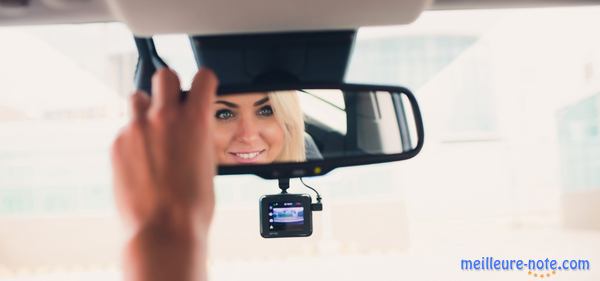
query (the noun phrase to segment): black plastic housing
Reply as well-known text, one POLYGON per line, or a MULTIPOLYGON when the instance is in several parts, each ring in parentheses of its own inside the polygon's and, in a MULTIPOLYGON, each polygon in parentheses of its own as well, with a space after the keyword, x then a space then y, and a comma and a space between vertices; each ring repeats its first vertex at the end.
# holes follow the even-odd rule
POLYGON ((192 48, 199 68, 208 67, 214 71, 223 86, 236 85, 270 85, 280 83, 304 83, 308 82, 333 83, 339 83, 344 80, 356 34, 355 30, 336 31, 274 33, 207 36, 199 36, 191 37, 192 48))
POLYGON ((312 222, 312 216, 311 197, 306 194, 289 194, 266 195, 260 198, 260 232, 262 237, 267 238, 299 237, 307 237, 311 235, 313 231, 312 222), (273 203, 278 203, 282 204, 288 202, 300 202, 303 209, 303 224, 300 230, 284 230, 270 229, 272 222, 268 221, 273 217, 268 215, 273 211, 268 208, 273 203))

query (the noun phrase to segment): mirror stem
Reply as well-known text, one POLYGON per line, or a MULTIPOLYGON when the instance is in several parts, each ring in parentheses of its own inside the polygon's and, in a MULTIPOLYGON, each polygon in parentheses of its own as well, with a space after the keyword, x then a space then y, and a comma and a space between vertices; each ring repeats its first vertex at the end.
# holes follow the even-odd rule
POLYGON ((152 38, 150 37, 146 38, 138 37, 134 37, 134 39, 138 53, 138 60, 134 77, 136 89, 145 91, 149 96, 151 93, 151 80, 154 73, 158 70, 169 66, 167 65, 158 54, 152 38))

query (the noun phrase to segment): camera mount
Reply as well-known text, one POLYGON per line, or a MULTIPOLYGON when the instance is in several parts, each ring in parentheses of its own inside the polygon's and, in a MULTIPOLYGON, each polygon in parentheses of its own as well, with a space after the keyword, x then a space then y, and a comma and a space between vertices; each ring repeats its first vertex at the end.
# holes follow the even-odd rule
POLYGON ((281 194, 287 194, 287 189, 289 189, 290 183, 289 185, 290 179, 288 178, 279 178, 278 181, 278 185, 281 190, 281 194))
MULTIPOLYGON (((309 186, 305 183, 304 182, 302 178, 300 177, 299 179, 304 186, 310 189, 316 193, 316 198, 317 202, 315 203, 311 203, 311 210, 314 211, 322 211, 323 207, 321 202, 322 198, 318 192, 313 187, 309 186)), ((290 179, 288 178, 279 178, 278 181, 278 186, 281 190, 281 194, 288 194, 287 190, 289 189, 290 185, 290 179)))

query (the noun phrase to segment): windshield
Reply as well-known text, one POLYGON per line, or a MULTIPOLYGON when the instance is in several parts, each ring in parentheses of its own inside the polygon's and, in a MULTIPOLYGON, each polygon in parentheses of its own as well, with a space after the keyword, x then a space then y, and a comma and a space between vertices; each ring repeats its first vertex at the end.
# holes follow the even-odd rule
MULTIPOLYGON (((351 83, 405 85, 416 94, 422 110, 426 132, 426 146, 416 158, 403 162, 339 169, 323 177, 305 179, 306 183, 320 190, 325 210, 314 214, 314 234, 308 238, 265 240, 259 234, 259 196, 278 193, 277 183, 252 176, 221 176, 216 178, 217 207, 210 240, 209 273, 212 280, 262 280, 266 278, 337 280, 447 280, 527 278, 528 272, 465 272, 460 269, 461 259, 489 256, 525 258, 551 257, 560 258, 572 257, 600 260, 600 61, 600 7, 539 9, 450 11, 426 12, 410 26, 360 28, 346 78, 351 83)), ((112 140, 128 118, 127 98, 133 89, 133 72, 137 58, 131 34, 123 24, 97 24, 0 28, 0 234, 0 280, 120 280, 120 249, 123 237, 113 202, 108 151, 112 140)), ((188 88, 196 68, 186 35, 169 35, 156 38, 160 55, 180 74, 183 88, 188 88)), ((345 107, 338 93, 316 93, 304 102, 315 108, 314 117, 335 125, 345 107)), ((313 193, 292 179, 290 193, 313 193)), ((600 272, 591 270, 576 276, 597 281, 600 272)))

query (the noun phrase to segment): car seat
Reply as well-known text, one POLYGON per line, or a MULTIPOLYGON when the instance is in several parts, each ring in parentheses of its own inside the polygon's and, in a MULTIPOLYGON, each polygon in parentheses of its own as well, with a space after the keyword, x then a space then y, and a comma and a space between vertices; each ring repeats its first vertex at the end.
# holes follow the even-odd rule
POLYGON ((318 148, 311 135, 305 132, 304 135, 304 140, 306 159, 309 160, 319 160, 323 159, 323 157, 318 148))

